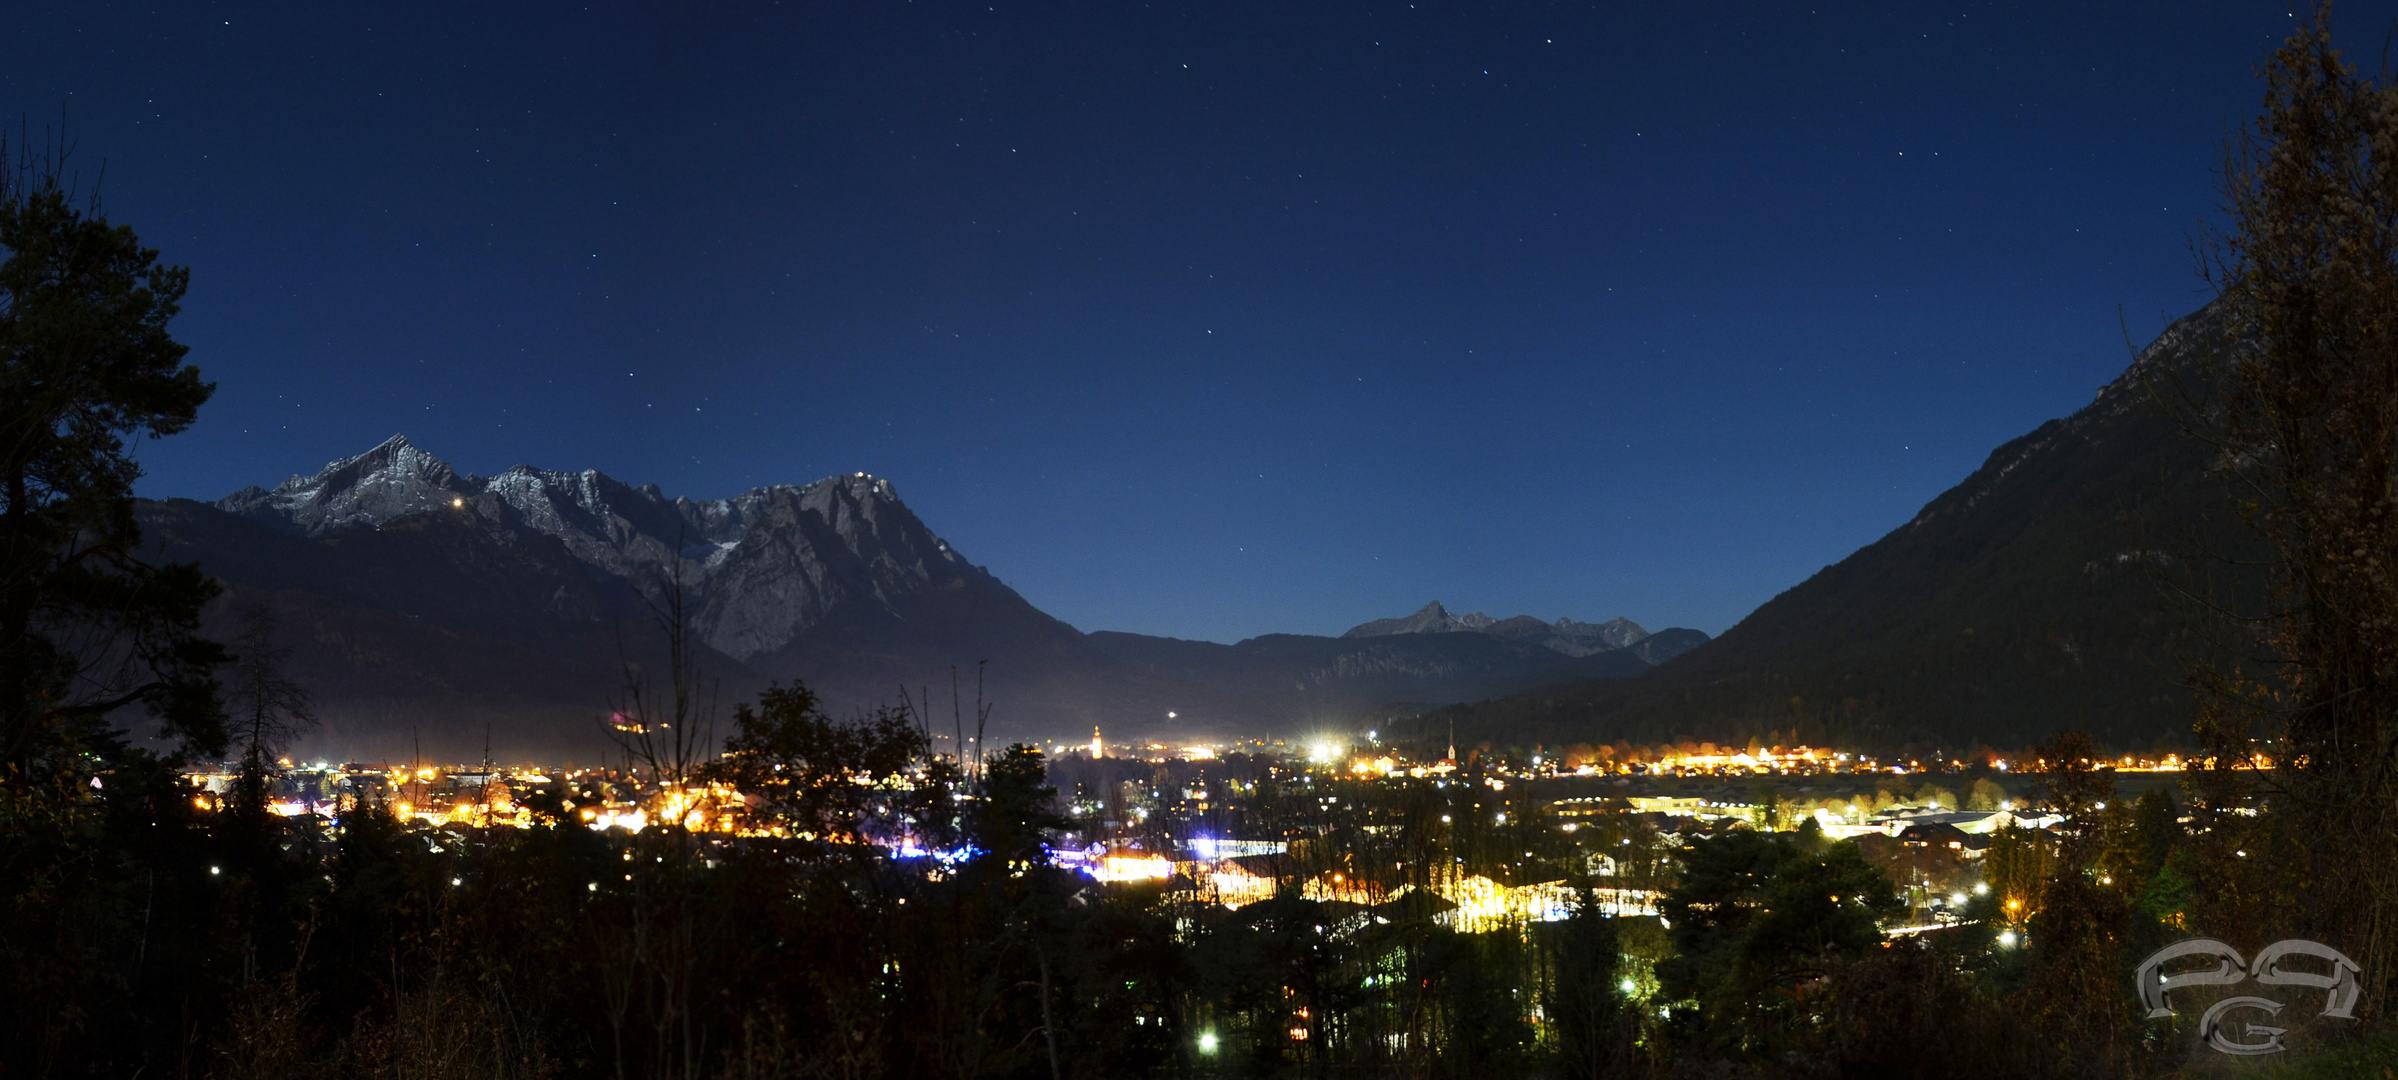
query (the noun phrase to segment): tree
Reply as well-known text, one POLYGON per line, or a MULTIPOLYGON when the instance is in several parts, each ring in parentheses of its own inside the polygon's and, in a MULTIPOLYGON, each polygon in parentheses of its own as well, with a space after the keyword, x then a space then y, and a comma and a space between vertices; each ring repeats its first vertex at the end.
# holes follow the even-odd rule
POLYGON ((308 691, 281 670, 291 651, 275 645, 276 621, 271 610, 262 604, 248 606, 243 612, 244 628, 236 643, 237 651, 226 696, 233 723, 232 741, 240 749, 240 771, 235 784, 235 804, 240 812, 253 815, 263 812, 267 801, 267 785, 280 749, 317 723, 308 691))
POLYGON ((2264 113, 2227 147, 2222 186, 2230 227, 2214 239, 2209 268, 2242 346, 2219 385, 2220 421, 2214 432, 2240 514, 2268 550, 2279 595, 2256 621, 2261 679, 2225 673, 2207 679, 2204 728, 2218 764, 2245 763, 2260 750, 2274 760, 2280 832, 2294 843, 2297 865, 2276 868, 2303 883, 2287 929, 2333 939, 2363 965, 2373 1002, 2398 978, 2398 485, 2398 91, 2361 76, 2332 48, 2326 3, 2263 64, 2264 113))
POLYGON ((192 564, 156 564, 143 558, 131 487, 141 471, 126 441, 135 436, 163 437, 185 430, 212 392, 166 329, 188 284, 188 270, 162 264, 128 227, 109 224, 95 197, 81 201, 63 174, 63 147, 37 157, 23 148, 12 164, 1 144, 0 219, 0 467, 0 781, 15 799, 79 786, 87 754, 106 743, 109 717, 126 706, 145 705, 172 736, 203 752, 222 748, 224 732, 213 671, 225 659, 222 648, 197 635, 200 610, 217 590, 192 564))
POLYGON ((819 710, 814 692, 797 683, 769 688, 756 702, 736 705, 733 735, 726 741, 724 757, 702 770, 705 778, 728 783, 745 797, 744 817, 751 826, 775 828, 829 850, 865 853, 871 840, 898 838, 899 815, 914 801, 905 774, 924 760, 930 740, 908 711, 886 709, 846 722, 836 721, 819 710))
POLYGON ((1569 917, 1556 925, 1554 969, 1543 1006, 1554 1025, 1561 1073, 1576 1080, 1599 1080, 1622 1073, 1630 1041, 1624 1028, 1625 1010, 1618 982, 1622 959, 1614 920, 1606 916, 1593 889, 1586 882, 1579 890, 1569 917))
POLYGON ((197 633, 201 611, 217 589, 192 565, 160 565, 144 557, 131 488, 141 473, 127 440, 172 435, 188 426, 211 392, 167 330, 189 278, 72 188, 62 144, 12 155, 0 139, 0 867, 0 1015, 0 1067, 30 1073, 129 1073, 156 1061, 164 1026, 144 995, 204 993, 206 962, 222 943, 201 932, 203 907, 155 891, 160 868, 190 854, 196 837, 190 796, 168 763, 135 747, 116 721, 121 709, 145 707, 186 751, 221 752, 225 732, 214 672, 226 654, 197 633))
POLYGON ((1682 850, 1683 880, 1659 905, 1677 954, 1657 967, 1665 999, 1695 1006, 1676 1019, 1695 1019, 1703 1032, 1693 1034, 1727 1052, 1764 1055, 1794 1031, 1785 1006, 1792 988, 1818 977, 1832 957, 1857 955, 1881 943, 1880 923, 1905 909, 1886 873, 1866 861, 1853 842, 1820 843, 1820 832, 1767 834, 1741 830, 1687 843, 1682 850))
MULTIPOLYGON (((655 588, 656 596, 642 595, 642 601, 666 651, 666 677, 663 685, 645 675, 630 653, 620 656, 623 686, 609 725, 609 735, 624 756, 627 769, 661 790, 680 794, 715 757, 716 683, 700 670, 700 650, 692 630, 681 560, 671 562, 655 588)), ((662 823, 681 829, 685 818, 662 823)))
POLYGON ((1072 821, 1055 809, 1056 789, 1047 782, 1045 756, 1034 746, 1014 743, 987 764, 977 787, 977 798, 967 817, 967 834, 979 850, 977 860, 995 860, 999 866, 1014 867, 1039 864, 1045 860, 1045 847, 1052 833, 1072 827, 1072 821))
POLYGON ((2032 951, 2031 993, 2038 1029, 2058 1075, 2112 1075, 2120 1072, 2128 1051, 2128 1008, 2122 974, 2137 958, 2128 955, 2131 927, 2125 895, 2102 870, 2101 860, 2109 839, 2105 809, 2114 792, 2112 774, 2099 770, 2100 754, 2086 733, 2067 730, 2035 751, 2044 773, 2043 800, 2064 816, 2029 929, 2032 951))

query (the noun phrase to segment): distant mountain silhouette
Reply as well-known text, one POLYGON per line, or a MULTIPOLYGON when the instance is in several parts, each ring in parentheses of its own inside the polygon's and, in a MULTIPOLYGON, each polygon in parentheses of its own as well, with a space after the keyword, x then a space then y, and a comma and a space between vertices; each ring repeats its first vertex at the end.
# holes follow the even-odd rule
POLYGON ((1089 634, 1092 644, 1129 669, 1251 700, 1255 713, 1331 722, 1362 714, 1375 706, 1400 703, 1432 704, 1485 697, 1562 681, 1617 677, 1647 671, 1650 663, 1628 651, 1573 657, 1536 645, 1474 633, 1383 636, 1365 639, 1276 634, 1247 639, 1232 645, 1112 632, 1089 634))
MULTIPOLYGON (((1550 623, 1525 614, 1502 620, 1477 612, 1461 616, 1451 614, 1437 599, 1409 616, 1369 621, 1346 631, 1343 638, 1363 638, 1413 634, 1473 632, 1533 644, 1571 656, 1583 656, 1633 647, 1651 636, 1631 620, 1619 617, 1600 624, 1583 623, 1562 617, 1550 623)), ((1650 663, 1660 662, 1707 638, 1701 631, 1678 629, 1667 632, 1675 636, 1649 650, 1650 663)))
MULTIPOLYGON (((519 466, 488 478, 462 473, 398 435, 370 450, 267 489, 248 487, 212 504, 181 500, 142 504, 146 534, 166 558, 195 560, 230 589, 212 616, 223 633, 238 606, 263 600, 282 615, 296 676, 318 696, 324 753, 379 757, 473 757, 487 736, 499 755, 597 759, 608 748, 601 729, 628 662, 655 679, 665 666, 654 610, 677 587, 686 602, 695 655, 724 708, 775 681, 804 680, 837 710, 928 697, 946 713, 954 674, 970 702, 979 674, 995 708, 993 737, 1077 737, 1096 724, 1122 737, 1254 733, 1347 725, 1379 705, 1440 705, 1549 683, 1643 672, 1654 657, 1631 648, 1589 652, 1491 633, 1348 639, 1271 635, 1231 645, 1082 632, 1039 611, 987 570, 969 562, 906 507, 889 482, 860 472, 697 503, 590 471, 562 472, 519 466)), ((1533 622, 1544 639, 1587 626, 1533 622)))
POLYGON ((2201 650, 2187 608, 2168 600, 2164 582, 2212 577, 2215 588, 2255 593, 2257 572, 2191 564, 2191 554, 2232 554, 2248 543, 2226 508, 2227 492, 2207 474, 2208 449, 2169 422, 2150 389, 2187 386, 2228 359, 2231 341, 2222 319, 2211 307, 2175 322, 2085 408, 1997 448, 1982 467, 1892 532, 1771 600, 1726 632, 1638 678, 1552 687, 1421 715, 1413 723, 1427 739, 1456 723, 1459 737, 1514 742, 1776 738, 1782 741, 2022 745, 2071 726, 2117 744, 2142 746, 2187 735, 2192 705, 2180 682, 2189 658, 2201 650))

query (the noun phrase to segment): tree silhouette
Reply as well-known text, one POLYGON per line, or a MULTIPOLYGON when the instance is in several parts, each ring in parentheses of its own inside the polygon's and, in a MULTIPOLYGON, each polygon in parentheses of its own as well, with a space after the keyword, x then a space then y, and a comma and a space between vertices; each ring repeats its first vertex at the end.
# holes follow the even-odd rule
POLYGON ((243 629, 235 642, 236 656, 226 685, 231 741, 240 754, 240 766, 234 786, 236 812, 253 815, 264 812, 279 752, 318 723, 308 691, 281 670, 291 651, 276 645, 276 619, 270 607, 253 603, 242 611, 243 629))

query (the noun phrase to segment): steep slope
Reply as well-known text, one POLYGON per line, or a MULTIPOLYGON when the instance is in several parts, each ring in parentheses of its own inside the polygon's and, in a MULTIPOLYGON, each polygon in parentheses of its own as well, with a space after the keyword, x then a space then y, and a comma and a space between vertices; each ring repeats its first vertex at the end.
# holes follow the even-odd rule
POLYGON ((2019 745, 2066 727, 2080 727, 2110 741, 2142 745, 2189 730, 2189 707, 2178 678, 2200 646, 2185 609, 2168 601, 2166 584, 2213 576, 2217 588, 2254 590, 2253 572, 2225 571, 2192 556, 2236 554, 2243 542, 2221 509, 2225 493, 2206 473, 2206 450, 2167 420, 2151 389, 2184 385, 2229 354, 2228 332, 2211 308, 2177 321, 2086 408, 1998 448, 1980 469, 1886 536, 1768 602, 1718 638, 1636 680, 1553 687, 1422 718, 1426 732, 1454 720, 1480 738, 1574 740, 1770 736, 1793 740, 2019 745))

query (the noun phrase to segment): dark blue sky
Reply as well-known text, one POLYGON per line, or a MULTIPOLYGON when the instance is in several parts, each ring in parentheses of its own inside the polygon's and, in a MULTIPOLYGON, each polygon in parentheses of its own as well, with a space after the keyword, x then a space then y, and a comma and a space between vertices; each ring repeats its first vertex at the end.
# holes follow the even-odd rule
MULTIPOLYGON (((146 450, 146 494, 206 497, 283 478, 402 432, 463 470, 589 467, 698 498, 861 469, 887 477, 933 527, 1044 609, 1079 626, 1229 640, 1266 631, 1333 632, 1440 597, 1454 608, 1724 629, 1767 598, 1901 523, 2005 440, 2084 404, 2162 324, 2206 299, 2192 260, 2225 133, 2255 109, 2254 63, 2293 26, 2289 7, 2258 4, 1104 4, 128 5, 13 4, 0 107, 41 127, 65 107, 86 173, 105 163, 107 209, 195 275, 179 334, 219 391, 193 432, 146 450)), ((2396 5, 2351 3, 2338 16, 2351 45, 2376 58, 2396 5)))

